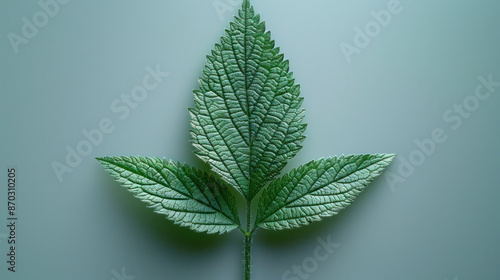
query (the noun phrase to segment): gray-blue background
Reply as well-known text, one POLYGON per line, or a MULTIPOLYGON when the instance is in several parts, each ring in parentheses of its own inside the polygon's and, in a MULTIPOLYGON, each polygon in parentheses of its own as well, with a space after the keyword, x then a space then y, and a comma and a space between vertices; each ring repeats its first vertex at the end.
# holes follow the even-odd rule
MULTIPOLYGON (((474 103, 478 77, 500 81, 500 1, 400 1, 398 12, 377 31, 372 12, 386 11, 393 1, 275 1, 253 0, 255 5, 290 64, 305 99, 307 139, 301 152, 286 168, 291 168, 315 158, 342 154, 388 152, 398 153, 399 157, 351 206, 338 216, 298 230, 275 232, 259 231, 254 242, 253 279, 281 279, 284 272, 312 257, 319 238, 329 239, 341 246, 307 275, 311 280, 500 279, 500 202, 499 157, 500 87, 496 87, 489 97, 474 103), (373 33, 370 42, 348 57, 340 50, 343 43, 355 46, 356 28, 364 29, 368 25, 373 33), (414 142, 430 138, 435 128, 444 131, 447 139, 426 155, 414 142), (459 114, 453 107, 465 101, 470 111, 459 114), (412 167, 401 166, 406 160, 412 167)), ((73 1, 59 5, 47 22, 16 48, 10 41, 13 35, 22 36, 23 19, 43 21, 43 9, 37 1, 1 1, 0 6, 1 163, 0 218, 0 279, 128 279, 189 279, 228 280, 241 279, 241 234, 236 231, 223 236, 209 236, 178 227, 152 211, 113 181, 93 158, 104 155, 162 156, 193 164, 199 164, 188 141, 189 116, 186 108, 192 105, 192 93, 208 54, 242 1, 231 0, 147 1, 73 1), (6 262, 6 175, 9 166, 18 167, 18 273, 8 273, 6 262), (96 129, 104 118, 111 120, 114 128, 77 166, 58 180, 52 166, 55 161, 64 164, 68 146, 74 149, 84 138, 82 131, 96 129), (170 73, 126 117, 110 108, 113 103, 142 83, 149 67, 170 73)))

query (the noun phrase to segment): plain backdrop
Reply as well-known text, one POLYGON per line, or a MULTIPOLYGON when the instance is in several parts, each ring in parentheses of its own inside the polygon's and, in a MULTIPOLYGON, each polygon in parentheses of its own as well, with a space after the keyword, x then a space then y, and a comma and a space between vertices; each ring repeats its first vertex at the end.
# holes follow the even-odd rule
MULTIPOLYGON (((261 14, 301 86, 308 126, 303 150, 287 165, 286 170, 320 157, 359 153, 397 153, 398 158, 351 206, 336 216, 300 229, 276 232, 258 231, 254 243, 253 280, 282 279, 285 271, 302 266, 303 276, 290 274, 289 279, 340 280, 431 280, 500 279, 500 204, 499 149, 498 144, 500 86, 481 87, 481 78, 500 82, 500 1, 392 1, 273 1, 255 0, 251 2, 261 14), (314 252, 320 244, 318 238, 339 244, 324 261, 315 260, 314 252)), ((108 155, 135 155, 164 157, 199 166, 190 144, 188 107, 193 105, 192 92, 208 55, 242 2, 233 0, 147 1, 1 1, 0 6, 1 163, 0 182, 0 279, 103 279, 127 280, 174 279, 228 280, 242 279, 242 235, 236 231, 220 236, 198 234, 177 226, 153 212, 114 181, 93 158, 108 155), (7 167, 17 167, 17 273, 7 271, 7 167), (152 69, 169 74, 157 79, 157 86, 132 105, 124 101, 148 74, 152 69), (88 148, 84 133, 99 129, 102 122, 114 128, 88 148), (79 149, 87 154, 70 166, 65 162, 69 151, 79 149), (58 163, 68 167, 59 179, 54 169, 58 163)))

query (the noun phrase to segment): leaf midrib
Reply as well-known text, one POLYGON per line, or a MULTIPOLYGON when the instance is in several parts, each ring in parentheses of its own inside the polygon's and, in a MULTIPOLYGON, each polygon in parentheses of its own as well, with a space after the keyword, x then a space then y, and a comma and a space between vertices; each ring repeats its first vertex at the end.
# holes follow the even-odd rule
MULTIPOLYGON (((249 2, 245 1, 245 7, 244 12, 245 14, 244 27, 244 79, 246 102, 247 107, 248 129, 248 162, 247 169, 248 167, 247 190, 246 198, 248 201, 247 206, 247 211, 250 211, 250 204, 252 200, 250 186, 251 188, 251 182, 252 176, 251 172, 252 152, 252 147, 253 143, 252 136, 252 130, 250 112, 250 106, 248 92, 249 87, 247 83, 248 81, 248 67, 247 44, 248 20, 249 22, 248 16, 249 2)), ((247 221, 247 230, 250 230, 249 226, 251 221, 247 221)), ((247 215, 247 219, 250 219, 250 215, 247 215)))

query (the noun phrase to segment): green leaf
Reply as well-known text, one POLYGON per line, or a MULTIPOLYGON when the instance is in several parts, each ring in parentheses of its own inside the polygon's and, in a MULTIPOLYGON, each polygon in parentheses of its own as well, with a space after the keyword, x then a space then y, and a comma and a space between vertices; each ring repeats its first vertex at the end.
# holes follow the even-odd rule
POLYGON ((254 13, 253 7, 245 0, 242 7, 226 32, 207 59, 203 74, 199 81, 200 89, 194 91, 195 107, 190 109, 191 117, 193 144, 197 149, 196 154, 227 182, 235 187, 249 200, 267 183, 277 176, 289 160, 300 150, 305 126, 302 122, 303 117, 302 100, 299 88, 289 71, 289 64, 280 53, 270 35, 265 29, 265 23, 260 21, 260 16, 254 13))
POLYGON ((395 155, 389 154, 355 155, 336 157, 326 159, 314 160, 293 170, 282 178, 273 182, 265 189, 259 202, 256 220, 256 225, 262 228, 273 230, 277 230, 298 227, 320 220, 324 217, 335 215, 342 209, 349 205, 370 182, 391 162, 395 155))
POLYGON ((130 191, 138 198, 145 202, 158 213, 165 214, 167 218, 183 226, 188 226, 195 231, 211 233, 222 233, 230 231, 240 226, 236 204, 233 196, 225 183, 203 172, 182 164, 156 158, 134 157, 103 157, 97 159, 113 177, 130 191))

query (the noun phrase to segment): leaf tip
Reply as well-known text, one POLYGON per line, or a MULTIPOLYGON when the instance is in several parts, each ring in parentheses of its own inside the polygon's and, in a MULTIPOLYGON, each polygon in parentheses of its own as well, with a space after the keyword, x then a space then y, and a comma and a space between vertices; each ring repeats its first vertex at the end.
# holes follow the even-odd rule
POLYGON ((98 162, 102 164, 104 162, 109 158, 105 156, 103 157, 95 157, 95 158, 98 162))
POLYGON ((388 154, 384 154, 385 156, 385 158, 389 163, 393 161, 392 160, 396 157, 397 157, 397 154, 390 153, 388 154))

